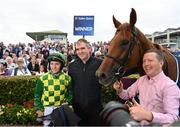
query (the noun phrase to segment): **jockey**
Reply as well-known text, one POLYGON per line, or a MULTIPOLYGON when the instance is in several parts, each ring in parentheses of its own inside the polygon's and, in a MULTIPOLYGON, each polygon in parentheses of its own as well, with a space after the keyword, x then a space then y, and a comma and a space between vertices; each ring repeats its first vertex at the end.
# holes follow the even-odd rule
MULTIPOLYGON (((71 85, 71 77, 62 71, 63 68, 65 64, 65 60, 63 54, 59 53, 53 53, 48 56, 47 61, 49 65, 49 71, 41 76, 37 81, 36 84, 35 93, 34 104, 37 109, 37 113, 38 117, 44 116, 52 113, 52 111, 56 108, 60 106, 64 103, 71 103, 72 98, 71 85), (44 114, 43 112, 44 109, 44 114)), ((48 126, 49 125, 51 121, 47 120, 44 121, 44 126, 48 126)))

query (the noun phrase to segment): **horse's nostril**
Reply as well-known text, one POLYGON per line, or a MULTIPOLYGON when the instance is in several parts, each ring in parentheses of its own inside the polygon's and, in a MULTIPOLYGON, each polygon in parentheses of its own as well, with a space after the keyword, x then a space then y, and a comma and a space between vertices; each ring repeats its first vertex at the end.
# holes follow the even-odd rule
POLYGON ((103 73, 98 77, 101 79, 105 79, 106 77, 107 76, 103 73))

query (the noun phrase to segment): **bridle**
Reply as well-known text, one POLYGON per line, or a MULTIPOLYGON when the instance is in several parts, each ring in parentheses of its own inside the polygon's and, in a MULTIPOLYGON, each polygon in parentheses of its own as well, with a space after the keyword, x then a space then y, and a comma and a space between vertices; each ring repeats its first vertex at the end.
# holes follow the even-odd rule
MULTIPOLYGON (((118 63, 118 68, 114 75, 116 77, 119 79, 119 78, 123 77, 126 72, 126 69, 125 71, 124 67, 127 63, 132 53, 132 51, 134 47, 135 46, 137 41, 136 42, 137 37, 137 33, 138 35, 136 28, 134 27, 131 31, 133 35, 133 37, 131 41, 129 42, 130 44, 128 50, 128 51, 124 58, 117 58, 107 54, 105 56, 112 59, 117 63, 118 63)), ((124 39, 123 41, 125 41, 124 39)))

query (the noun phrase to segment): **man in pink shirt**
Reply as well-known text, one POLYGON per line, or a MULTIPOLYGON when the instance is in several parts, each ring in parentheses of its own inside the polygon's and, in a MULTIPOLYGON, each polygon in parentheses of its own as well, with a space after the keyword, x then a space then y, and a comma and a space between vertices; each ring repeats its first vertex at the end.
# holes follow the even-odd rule
POLYGON ((178 120, 179 118, 180 94, 180 90, 176 84, 175 82, 165 75, 162 69, 162 67, 164 63, 164 58, 161 52, 155 49, 152 49, 147 51, 144 55, 143 60, 143 68, 146 74, 140 78, 126 90, 123 89, 123 83, 118 81, 114 83, 113 88, 116 90, 119 97, 125 100, 130 99, 132 99, 132 100, 134 104, 132 107, 129 107, 130 114, 133 119, 140 122, 142 124, 152 123, 165 124, 169 124, 174 122, 178 120), (136 96, 138 94, 139 94, 139 98, 140 104, 139 104, 133 99, 132 98, 136 96))

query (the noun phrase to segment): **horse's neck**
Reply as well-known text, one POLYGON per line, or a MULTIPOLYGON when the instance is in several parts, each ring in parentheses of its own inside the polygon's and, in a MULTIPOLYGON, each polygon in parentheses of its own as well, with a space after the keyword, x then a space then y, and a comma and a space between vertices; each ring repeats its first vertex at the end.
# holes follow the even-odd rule
POLYGON ((139 33, 137 38, 138 38, 140 44, 143 52, 142 56, 143 55, 144 55, 145 52, 150 49, 154 48, 154 43, 152 41, 145 37, 145 36, 139 29, 138 32, 139 33))

